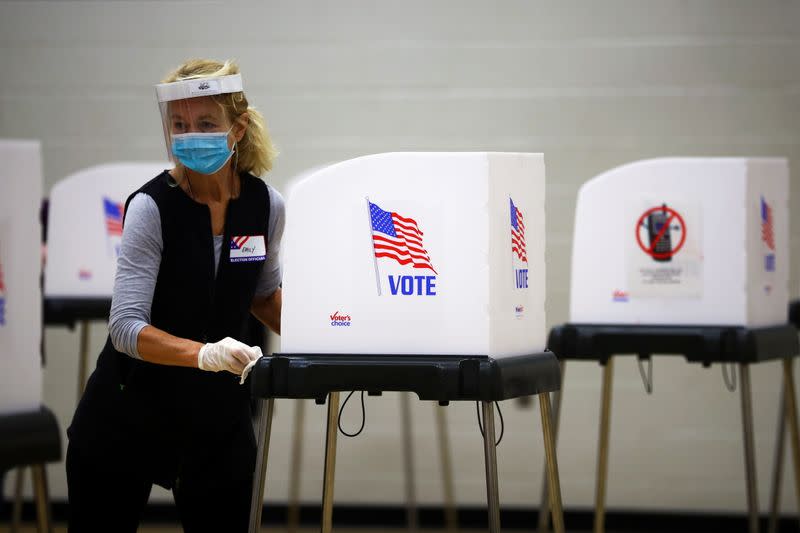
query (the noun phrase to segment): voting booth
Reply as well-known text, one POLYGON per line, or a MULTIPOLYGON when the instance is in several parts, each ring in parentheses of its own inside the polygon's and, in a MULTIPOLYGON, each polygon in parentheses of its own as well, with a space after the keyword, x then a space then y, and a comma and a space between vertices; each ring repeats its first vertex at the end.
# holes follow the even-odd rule
POLYGON ((570 301, 570 321, 574 323, 738 325, 754 327, 786 323, 789 272, 788 219, 789 186, 788 167, 786 159, 710 158, 663 158, 636 162, 607 171, 584 184, 579 191, 575 214, 570 301))
POLYGON ((59 300, 81 299, 86 300, 91 298, 110 299, 112 293, 118 253, 121 240, 124 205, 128 196, 152 178, 172 166, 166 162, 121 162, 90 167, 69 175, 53 186, 50 195, 48 240, 48 257, 45 280, 45 293, 48 299, 59 300))
MULTIPOLYGON (((495 457, 493 401, 534 394, 540 395, 549 473, 557 485, 555 450, 550 436, 549 392, 558 388, 559 369, 553 353, 545 351, 544 162, 542 154, 506 153, 388 153, 361 157, 321 168, 293 186, 287 201, 287 218, 282 254, 284 264, 281 353, 259 360, 252 371, 251 386, 256 398, 312 398, 323 403, 328 396, 328 427, 323 498, 323 531, 330 531, 338 391, 413 391, 422 400, 450 401, 473 400, 482 401, 490 532, 500 531, 495 457)), ((272 400, 263 404, 259 424, 259 462, 251 518, 251 532, 259 526, 272 400)), ((555 490, 553 503, 557 530, 563 531, 559 490, 555 490)))
MULTIPOLYGON (((730 391, 736 389, 735 380, 726 376, 727 364, 739 367, 749 524, 751 533, 758 530, 758 514, 749 364, 778 359, 783 359, 789 422, 797 429, 791 362, 800 349, 796 332, 787 322, 789 250, 788 206, 789 184, 787 160, 779 158, 674 157, 637 161, 608 171, 584 183, 578 194, 575 216, 570 303, 570 323, 551 329, 547 343, 563 363, 567 360, 597 361, 603 366, 603 380, 596 494, 595 531, 603 531, 609 438, 609 424, 614 355, 636 354, 647 392, 652 392, 652 354, 675 354, 706 366, 720 363, 730 391)), ((800 458, 800 442, 794 442, 796 457, 800 458)), ((558 418, 560 391, 554 404, 558 418)))
MULTIPOLYGON (((294 402, 292 445, 289 463, 288 498, 287 507, 287 533, 294 533, 300 529, 300 482, 302 447, 305 437, 305 418, 306 400, 300 399, 294 402)), ((401 438, 403 451, 404 479, 406 500, 406 517, 408 528, 415 531, 418 527, 418 513, 414 461, 413 430, 410 393, 401 393, 400 398, 401 438)), ((441 465, 445 527, 448 531, 456 531, 458 527, 457 511, 455 504, 449 432, 447 426, 445 406, 433 405, 436 421, 435 427, 438 439, 441 465)), ((293 197, 295 187, 310 176, 320 171, 332 163, 327 163, 308 168, 289 179, 283 189, 285 198, 293 197)))
POLYGON ((541 154, 466 153, 462 154, 389 154, 364 157, 328 166, 295 186, 289 199, 284 244, 284 291, 281 351, 291 353, 477 354, 499 357, 542 351, 546 344, 544 312, 544 163, 541 154))
POLYGON ((42 405, 41 340, 41 297, 40 278, 42 257, 39 211, 42 192, 41 151, 39 141, 17 140, 0 140, 0 228, 0 473, 15 467, 32 466, 35 493, 40 527, 49 527, 49 505, 44 463, 60 459, 60 433, 54 414, 42 405))
POLYGON ((78 388, 80 397, 86 380, 88 361, 88 320, 106 320, 109 314, 118 254, 121 242, 124 205, 128 196, 148 181, 172 166, 167 162, 116 162, 82 169, 62 179, 51 189, 48 212, 47 255, 45 270, 45 323, 49 325, 65 324, 71 326, 77 322, 81 324, 78 388))

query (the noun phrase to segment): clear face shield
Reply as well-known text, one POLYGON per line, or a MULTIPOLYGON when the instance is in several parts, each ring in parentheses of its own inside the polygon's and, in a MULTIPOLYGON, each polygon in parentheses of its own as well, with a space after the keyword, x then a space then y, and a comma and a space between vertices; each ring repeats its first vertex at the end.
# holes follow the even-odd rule
POLYGON ((199 78, 155 85, 160 111, 168 156, 175 165, 179 164, 201 174, 213 174, 222 168, 230 159, 233 154, 234 139, 230 134, 234 125, 226 114, 224 108, 213 97, 214 95, 243 92, 241 74, 224 76, 199 78))

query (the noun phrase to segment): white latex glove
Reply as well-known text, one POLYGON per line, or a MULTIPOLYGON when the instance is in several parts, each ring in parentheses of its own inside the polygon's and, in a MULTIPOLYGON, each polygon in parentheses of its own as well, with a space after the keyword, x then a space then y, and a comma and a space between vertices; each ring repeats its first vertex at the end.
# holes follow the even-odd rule
POLYGON ((257 359, 252 361, 243 369, 240 380, 240 384, 244 384, 244 383, 253 367, 254 367, 258 360, 257 359))
POLYGON ((230 337, 227 337, 215 343, 208 343, 201 347, 198 356, 198 367, 202 370, 217 372, 220 371, 228 371, 239 376, 248 364, 258 359, 262 356, 261 348, 257 346, 249 346, 230 337))

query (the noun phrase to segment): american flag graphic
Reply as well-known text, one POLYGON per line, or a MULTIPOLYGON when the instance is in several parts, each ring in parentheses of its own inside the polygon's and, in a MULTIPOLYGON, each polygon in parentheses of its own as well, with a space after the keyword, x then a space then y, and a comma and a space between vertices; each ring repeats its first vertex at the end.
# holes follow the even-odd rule
POLYGON ((107 198, 103 198, 105 223, 108 236, 122 236, 122 226, 124 209, 124 205, 120 203, 117 203, 106 197, 107 198))
POLYGON ((410 265, 416 268, 429 269, 436 273, 423 243, 423 233, 419 228, 415 220, 403 217, 394 212, 383 211, 377 204, 369 202, 369 206, 375 255, 378 258, 384 257, 393 259, 403 265, 410 265))
POLYGON ((3 273, 2 266, 0 263, 0 326, 5 324, 5 289, 4 278, 3 273))
POLYGON ((517 257, 522 261, 527 263, 526 247, 525 240, 525 231, 524 218, 522 212, 513 204, 513 199, 510 199, 511 234, 512 247, 512 251, 516 253, 517 257))
POLYGON ((766 244, 770 250, 775 250, 773 222, 773 216, 772 209, 762 196, 761 199, 761 203, 762 239, 766 244))
POLYGON ((231 239, 230 246, 231 250, 236 250, 240 249, 248 240, 250 236, 233 236, 231 239))

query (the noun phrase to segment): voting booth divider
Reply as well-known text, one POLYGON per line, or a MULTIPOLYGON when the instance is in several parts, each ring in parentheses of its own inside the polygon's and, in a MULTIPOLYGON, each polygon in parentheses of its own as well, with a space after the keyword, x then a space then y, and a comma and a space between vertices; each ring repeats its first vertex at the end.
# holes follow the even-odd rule
POLYGON ((62 179, 51 188, 48 205, 47 252, 44 289, 44 320, 46 325, 80 325, 78 397, 82 394, 88 373, 89 345, 89 320, 108 320, 118 255, 121 241, 124 206, 127 197, 145 183, 171 166, 168 162, 115 162, 82 169, 62 179))
MULTIPOLYGON (((416 493, 415 458, 413 443, 413 431, 411 393, 400 393, 400 404, 401 434, 406 507, 406 519, 409 530, 414 531, 418 529, 419 516, 416 493)), ((287 507, 287 533, 296 533, 300 528, 300 485, 302 446, 305 436, 305 412, 307 400, 300 399, 294 402, 292 445, 289 463, 288 498, 287 507)), ((434 404, 435 428, 437 433, 443 492, 443 503, 445 530, 454 533, 458 528, 458 519, 455 501, 455 490, 453 476, 450 440, 445 406, 434 404)), ((322 170, 330 164, 325 164, 310 168, 296 175, 288 181, 285 191, 287 197, 291 197, 295 186, 311 175, 322 170)))
POLYGON ((41 149, 38 141, 22 140, 0 140, 0 216, 0 473, 17 467, 17 491, 13 522, 18 524, 21 496, 23 466, 31 466, 33 477, 39 531, 51 531, 45 463, 61 460, 60 429, 52 412, 42 404, 41 339, 41 295, 40 280, 42 256, 39 214, 42 190, 41 149))
POLYGON ((497 358, 523 354, 535 347, 542 351, 547 340, 544 325, 544 169, 542 156, 501 154, 408 154, 379 154, 328 166, 295 186, 289 200, 284 249, 284 313, 288 320, 282 325, 281 350, 287 353, 483 354, 497 358), (317 266, 317 275, 307 274, 317 266), (305 320, 290 320, 302 314, 305 320))
MULTIPOLYGON (((548 344, 562 362, 562 378, 566 360, 595 360, 603 366, 594 531, 604 532, 605 497, 609 440, 609 424, 614 355, 636 354, 647 392, 651 391, 653 354, 677 354, 706 367, 716 363, 739 366, 749 526, 751 533, 759 530, 749 364, 782 359, 788 421, 792 427, 795 463, 800 459, 792 363, 800 348, 795 328, 787 323, 789 250, 788 210, 789 184, 787 160, 778 158, 693 158, 646 159, 615 168, 586 182, 578 192, 573 241, 569 323, 551 329, 548 344)), ((540 513, 539 531, 547 531, 547 513, 540 513)), ((554 401, 557 428, 561 391, 554 401)))
POLYGON ((256 532, 260 524, 274 398, 305 398, 328 403, 328 413, 322 510, 322 532, 331 531, 338 403, 339 391, 413 391, 423 401, 482 401, 489 531, 500 531, 495 444, 493 401, 539 394, 552 504, 555 530, 564 531, 554 443, 552 438, 549 393, 559 387, 560 371, 554 354, 545 350, 544 309, 544 160, 542 154, 482 153, 389 153, 362 157, 324 167, 295 185, 287 200, 287 221, 282 250, 284 265, 281 353, 260 359, 251 372, 252 395, 261 400, 257 428, 259 451, 249 530, 256 532))
MULTIPOLYGON (((300 481, 302 465, 302 444, 305 438, 306 401, 301 399, 294 402, 294 408, 292 424, 291 453, 289 463, 289 472, 287 506, 287 533, 296 533, 300 527, 300 481)), ((290 196, 294 186, 304 179, 327 165, 320 165, 305 170, 291 178, 288 182, 286 188, 286 196, 290 196)), ((409 518, 416 516, 412 509, 409 509, 409 518)))

